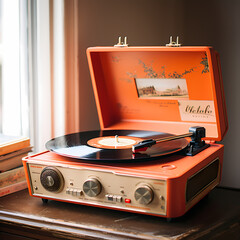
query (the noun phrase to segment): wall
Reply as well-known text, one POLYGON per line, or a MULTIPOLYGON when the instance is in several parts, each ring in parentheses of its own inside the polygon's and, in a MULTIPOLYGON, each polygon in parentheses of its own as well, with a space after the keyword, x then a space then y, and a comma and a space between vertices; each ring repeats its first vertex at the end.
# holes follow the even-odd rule
POLYGON ((239 109, 240 97, 240 66, 240 47, 239 43, 240 35, 240 13, 240 1, 235 0, 223 1, 225 0, 205 1, 201 1, 201 4, 195 1, 184 1, 184 37, 185 35, 184 43, 187 45, 199 44, 200 45, 211 45, 219 52, 221 61, 224 86, 227 108, 229 124, 229 130, 223 142, 225 146, 222 185, 236 188, 240 188, 240 177, 239 173, 240 169, 239 142, 238 140, 240 135, 240 113, 239 109))
POLYGON ((182 0, 124 0, 120 1, 104 0, 87 0, 89 1, 79 0, 79 26, 80 66, 80 116, 81 114, 80 127, 81 130, 91 130, 99 128, 98 120, 85 52, 87 47, 92 46, 113 46, 117 41, 118 36, 128 36, 129 44, 133 46, 150 45, 164 45, 169 42, 169 36, 180 36, 180 42, 185 45, 206 45, 213 46, 220 54, 228 113, 229 123, 229 130, 223 142, 225 146, 225 152, 223 174, 221 185, 236 188, 240 188, 240 160, 238 146, 238 141, 240 134, 240 113, 239 109, 240 97, 240 83, 239 79, 240 73, 240 44, 239 46, 240 32, 239 24, 240 20, 240 1, 234 0, 214 0, 210 1, 204 0, 200 1, 182 0))

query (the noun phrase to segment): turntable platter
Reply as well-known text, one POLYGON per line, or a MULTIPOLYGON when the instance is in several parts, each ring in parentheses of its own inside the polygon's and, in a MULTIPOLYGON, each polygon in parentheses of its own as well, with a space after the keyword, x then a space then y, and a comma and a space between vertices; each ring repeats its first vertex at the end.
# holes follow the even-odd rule
POLYGON ((129 161, 147 160, 147 161, 182 150, 188 145, 188 141, 184 138, 175 140, 174 141, 157 144, 153 146, 143 153, 134 154, 132 151, 132 146, 145 139, 154 138, 159 138, 172 136, 172 134, 150 131, 130 130, 103 130, 99 131, 90 131, 82 132, 66 135, 52 139, 46 143, 46 148, 60 155, 84 161, 107 162, 112 161, 116 162, 129 161))

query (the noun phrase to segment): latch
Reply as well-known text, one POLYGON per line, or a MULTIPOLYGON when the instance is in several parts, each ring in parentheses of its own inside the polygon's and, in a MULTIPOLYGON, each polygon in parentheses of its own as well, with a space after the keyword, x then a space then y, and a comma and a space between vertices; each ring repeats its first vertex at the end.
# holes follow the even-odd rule
POLYGON ((113 46, 116 47, 128 47, 127 41, 127 37, 124 37, 124 42, 122 42, 122 37, 119 37, 118 39, 118 43, 113 46))
POLYGON ((166 43, 166 46, 171 47, 180 47, 181 45, 179 42, 179 38, 177 35, 176 42, 173 42, 172 37, 171 35, 170 37, 170 41, 167 45, 166 43))

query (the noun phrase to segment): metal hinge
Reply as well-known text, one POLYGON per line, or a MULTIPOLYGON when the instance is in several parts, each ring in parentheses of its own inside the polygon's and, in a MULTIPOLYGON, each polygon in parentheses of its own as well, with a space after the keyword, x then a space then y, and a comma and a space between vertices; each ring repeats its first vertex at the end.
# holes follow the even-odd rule
POLYGON ((167 45, 166 43, 166 46, 171 47, 180 47, 181 45, 179 42, 179 38, 177 35, 176 42, 173 42, 172 37, 171 35, 170 37, 170 41, 167 45))
POLYGON ((122 37, 119 37, 118 39, 118 43, 113 46, 116 47, 128 47, 127 41, 127 37, 124 37, 124 42, 122 42, 122 37))

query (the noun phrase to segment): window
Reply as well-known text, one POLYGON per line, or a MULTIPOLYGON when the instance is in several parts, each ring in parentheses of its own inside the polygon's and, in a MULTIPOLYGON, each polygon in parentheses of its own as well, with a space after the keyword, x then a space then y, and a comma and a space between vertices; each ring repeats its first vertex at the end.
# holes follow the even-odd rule
POLYGON ((36 151, 44 150, 44 143, 51 138, 51 103, 50 58, 50 42, 49 31, 50 27, 49 20, 49 0, 39 1, 17 0, 0 0, 0 48, 1 52, 0 73, 0 132, 9 135, 20 135, 30 137, 31 143, 34 147, 36 151))
POLYGON ((79 101, 78 54, 77 13, 74 9, 78 5, 77 1, 69 1, 59 0, 55 1, 47 0, 0 0, 0 38, 2 35, 2 40, 1 45, 3 49, 0 67, 1 76, 0 85, 0 132, 5 134, 29 136, 36 152, 45 150, 45 143, 53 137, 76 131, 79 129, 79 101))
POLYGON ((23 11, 26 11, 26 1, 12 0, 13 1, 1 0, 0 3, 0 52, 1 56, 0 77, 0 103, 1 107, 0 109, 1 113, 0 124, 0 132, 10 135, 22 135, 29 136, 29 118, 27 114, 28 112, 28 92, 27 88, 28 80, 26 74, 27 70, 26 59, 27 46, 26 37, 26 32, 24 32, 24 27, 26 30, 26 19, 24 19, 23 11))

